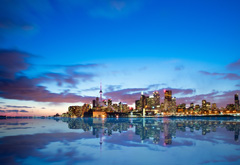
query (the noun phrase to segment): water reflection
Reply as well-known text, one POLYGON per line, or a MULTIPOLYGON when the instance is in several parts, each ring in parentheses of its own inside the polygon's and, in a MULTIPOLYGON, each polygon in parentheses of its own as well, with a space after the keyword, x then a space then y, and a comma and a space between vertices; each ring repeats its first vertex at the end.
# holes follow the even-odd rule
POLYGON ((239 120, 205 120, 207 119, 201 120, 202 119, 194 120, 172 119, 142 119, 108 119, 86 118, 79 118, 75 119, 71 118, 63 118, 62 121, 68 123, 68 127, 71 129, 81 129, 85 131, 92 131, 92 134, 99 138, 101 134, 105 136, 111 136, 115 132, 122 133, 120 132, 126 131, 131 128, 135 128, 135 134, 140 136, 142 142, 147 139, 152 139, 153 143, 157 144, 160 143, 160 139, 161 133, 164 138, 163 145, 171 145, 173 142, 172 138, 176 138, 176 131, 185 132, 189 129, 189 132, 200 131, 203 136, 211 132, 216 132, 218 128, 224 128, 228 131, 234 132, 233 140, 238 141, 239 137, 240 124, 239 120))
POLYGON ((54 120, 48 119, 0 120, 0 132, 3 131, 0 135, 0 164, 98 164, 157 164, 161 163, 166 164, 193 164, 212 164, 216 163, 231 164, 240 164, 240 148, 238 140, 239 134, 240 120, 232 118, 228 119, 224 118, 204 119, 169 119, 165 118, 161 119, 132 119, 128 118, 114 119, 76 118, 78 119, 64 118, 54 120))

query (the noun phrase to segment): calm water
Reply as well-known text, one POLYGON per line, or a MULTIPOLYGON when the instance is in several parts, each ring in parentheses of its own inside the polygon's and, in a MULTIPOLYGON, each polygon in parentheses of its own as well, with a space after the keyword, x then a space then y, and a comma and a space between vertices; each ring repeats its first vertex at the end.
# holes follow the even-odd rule
POLYGON ((240 164, 240 148, 239 141, 240 119, 219 119, 215 118, 211 119, 118 119, 94 119, 86 118, 84 119, 61 119, 57 120, 51 119, 4 119, 0 120, 0 164, 95 164, 185 164, 240 164))

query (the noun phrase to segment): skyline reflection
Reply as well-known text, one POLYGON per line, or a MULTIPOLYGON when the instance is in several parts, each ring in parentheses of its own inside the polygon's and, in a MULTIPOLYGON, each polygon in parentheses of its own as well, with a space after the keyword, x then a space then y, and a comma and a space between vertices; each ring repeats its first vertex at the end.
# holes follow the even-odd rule
POLYGON ((239 119, 231 118, 180 119, 160 118, 155 119, 151 118, 121 118, 117 119, 79 118, 61 118, 59 119, 8 119, 0 120, 0 158, 1 164, 40 164, 115 164, 152 164, 162 162, 165 164, 190 164, 212 164, 216 163, 231 164, 239 164, 240 160, 239 133, 240 123, 239 119))
POLYGON ((216 132, 218 128, 225 128, 226 131, 234 132, 233 140, 237 142, 239 141, 240 124, 239 120, 218 120, 196 119, 192 120, 163 118, 162 120, 144 118, 128 119, 122 119, 124 118, 117 119, 113 119, 109 118, 105 119, 93 118, 62 118, 61 121, 68 123, 69 129, 81 129, 84 131, 91 131, 98 139, 102 133, 103 136, 110 136, 114 133, 121 133, 130 129, 134 128, 135 134, 136 135, 140 136, 142 142, 145 140, 151 139, 153 143, 157 144, 160 143, 161 135, 164 137, 162 144, 165 145, 171 145, 173 142, 173 138, 176 138, 176 131, 183 132, 190 131, 188 132, 200 131, 203 136, 211 132, 216 132))

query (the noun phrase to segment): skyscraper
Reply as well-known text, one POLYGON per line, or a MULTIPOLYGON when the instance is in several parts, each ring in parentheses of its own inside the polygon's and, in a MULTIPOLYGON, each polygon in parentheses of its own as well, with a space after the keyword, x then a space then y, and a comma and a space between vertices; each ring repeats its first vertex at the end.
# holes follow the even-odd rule
POLYGON ((142 108, 146 108, 145 107, 147 104, 146 96, 142 93, 140 99, 140 103, 142 108))
POLYGON ((202 100, 202 109, 205 110, 206 110, 206 100, 202 100))
POLYGON ((235 94, 235 107, 238 112, 239 109, 239 99, 238 94, 235 94))
POLYGON ((108 99, 108 106, 112 106, 112 99, 108 99))
POLYGON ((159 107, 158 106, 160 107, 160 95, 158 91, 154 91, 156 92, 153 92, 154 99, 155 107, 159 107))
POLYGON ((165 97, 164 102, 164 109, 165 111, 169 111, 172 107, 172 91, 170 90, 164 90, 164 99, 165 97))
POLYGON ((167 99, 167 101, 172 101, 172 91, 170 90, 165 90, 164 93, 165 99, 167 99))

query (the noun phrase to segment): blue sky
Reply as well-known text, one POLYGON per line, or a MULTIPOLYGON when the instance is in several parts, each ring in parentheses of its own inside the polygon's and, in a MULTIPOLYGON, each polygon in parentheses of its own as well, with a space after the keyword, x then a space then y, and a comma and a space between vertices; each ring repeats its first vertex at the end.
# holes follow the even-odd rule
POLYGON ((178 103, 184 102, 188 104, 192 102, 199 104, 203 98, 215 103, 219 106, 224 106, 228 103, 233 103, 233 94, 239 93, 240 81, 239 71, 240 67, 240 21, 240 2, 232 0, 228 1, 218 0, 185 0, 181 1, 141 0, 106 0, 102 1, 92 0, 71 1, 67 2, 60 0, 53 1, 47 0, 38 0, 34 1, 26 0, 16 0, 10 1, 2 0, 0 6, 0 76, 1 80, 0 89, 0 107, 3 114, 8 110, 21 114, 19 110, 24 110, 35 115, 60 113, 65 112, 69 105, 80 105, 91 100, 98 95, 100 81, 103 81, 103 90, 105 98, 111 98, 116 102, 122 101, 131 104, 140 97, 140 92, 143 91, 148 94, 155 90, 172 89, 178 103), (33 108, 28 109, 9 109, 6 105, 17 106, 28 106, 33 108))

